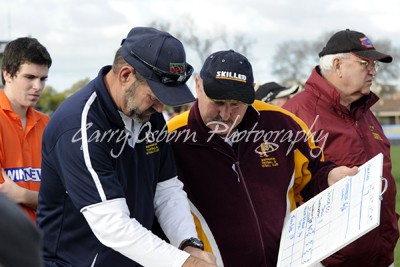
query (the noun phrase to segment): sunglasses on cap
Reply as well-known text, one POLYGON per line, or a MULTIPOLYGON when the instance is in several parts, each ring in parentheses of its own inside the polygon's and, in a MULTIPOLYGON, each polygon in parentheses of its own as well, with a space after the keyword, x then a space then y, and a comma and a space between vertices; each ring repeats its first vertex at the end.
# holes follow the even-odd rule
POLYGON ((187 81, 191 76, 193 72, 193 68, 190 64, 186 63, 184 63, 185 68, 185 72, 183 73, 172 73, 164 71, 150 64, 141 58, 132 51, 130 51, 130 55, 138 60, 142 63, 148 68, 156 75, 160 78, 161 83, 168 85, 174 85, 185 84, 187 81))

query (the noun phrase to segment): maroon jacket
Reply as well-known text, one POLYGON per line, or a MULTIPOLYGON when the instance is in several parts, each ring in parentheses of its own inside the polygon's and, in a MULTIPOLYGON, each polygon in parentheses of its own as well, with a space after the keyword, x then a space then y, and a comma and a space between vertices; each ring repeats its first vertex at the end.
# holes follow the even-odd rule
POLYGON ((247 267, 276 266, 280 240, 284 219, 296 206, 296 201, 306 200, 327 187, 327 174, 335 165, 329 162, 324 162, 320 150, 310 139, 304 138, 303 130, 307 132, 304 122, 285 110, 256 100, 253 106, 249 106, 243 119, 238 128, 241 140, 232 146, 225 142, 220 136, 212 135, 200 117, 197 103, 187 112, 173 118, 168 124, 171 141, 177 164, 178 177, 183 181, 197 225, 199 237, 205 242, 206 249, 213 252, 225 267, 247 267), (299 140, 293 143, 296 134, 299 140))
POLYGON ((380 225, 373 230, 322 262, 326 266, 359 266, 388 267, 394 260, 394 248, 399 237, 398 222, 399 216, 395 213, 396 193, 396 186, 391 171, 390 144, 376 118, 370 110, 371 106, 377 102, 379 98, 371 92, 369 96, 365 96, 351 104, 350 111, 340 104, 340 96, 336 89, 327 82, 319 73, 319 67, 315 67, 305 86, 305 91, 296 95, 285 104, 284 108, 296 114, 311 128, 311 132, 322 133, 321 136, 328 134, 324 145, 322 139, 318 144, 323 149, 326 159, 334 162, 338 165, 355 166, 360 166, 379 153, 384 154, 383 176, 388 182, 388 188, 384 194, 381 209, 380 225))

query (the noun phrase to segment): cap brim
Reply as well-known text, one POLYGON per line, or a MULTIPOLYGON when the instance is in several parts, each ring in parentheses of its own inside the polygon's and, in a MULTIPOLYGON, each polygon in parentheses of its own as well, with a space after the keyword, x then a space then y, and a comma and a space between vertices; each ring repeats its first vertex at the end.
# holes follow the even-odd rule
POLYGON ((264 88, 260 88, 256 90, 255 94, 255 98, 258 100, 265 102, 269 102, 274 99, 279 92, 280 91, 275 90, 271 90, 264 88), (262 90, 262 89, 266 89, 267 90, 262 90))
POLYGON ((152 91, 161 103, 170 106, 178 106, 186 104, 195 101, 195 98, 186 84, 184 84, 177 86, 168 86, 162 83, 158 82, 148 79, 146 79, 152 91))
POLYGON ((300 87, 296 85, 284 90, 281 90, 275 97, 275 98, 279 98, 288 96, 293 94, 297 92, 299 88, 300 87))
POLYGON ((366 50, 362 51, 352 51, 352 53, 364 59, 369 60, 378 61, 386 63, 388 63, 392 62, 393 59, 392 56, 385 54, 379 52, 375 50, 366 50))
POLYGON ((252 104, 255 99, 255 92, 253 87, 248 88, 242 87, 243 88, 233 87, 234 88, 224 85, 217 85, 213 83, 208 84, 204 79, 203 81, 203 85, 205 93, 210 99, 220 101, 225 101, 232 100, 241 102, 247 104, 252 104))
POLYGON ((256 99, 266 102, 269 102, 275 99, 277 95, 280 91, 288 89, 288 88, 274 82, 270 82, 260 86, 256 91, 255 94, 256 95, 256 99))
POLYGON ((247 104, 251 105, 254 102, 255 98, 253 98, 247 95, 239 95, 236 93, 232 92, 230 93, 226 92, 222 95, 220 94, 206 93, 206 94, 210 99, 218 101, 238 101, 247 104))

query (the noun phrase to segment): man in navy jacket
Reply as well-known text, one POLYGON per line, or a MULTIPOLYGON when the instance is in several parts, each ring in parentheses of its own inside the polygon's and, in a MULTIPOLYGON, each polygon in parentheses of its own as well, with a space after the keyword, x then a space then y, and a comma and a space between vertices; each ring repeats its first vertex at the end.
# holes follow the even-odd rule
POLYGON ((175 166, 169 143, 164 140, 154 138, 154 132, 161 132, 166 125, 162 115, 163 104, 180 105, 194 100, 186 84, 193 70, 186 60, 183 44, 169 34, 152 28, 138 27, 132 29, 116 54, 113 65, 104 67, 100 70, 99 75, 84 88, 67 99, 55 112, 43 135, 43 147, 42 184, 40 189, 37 222, 44 234, 44 258, 46 266, 202 266, 216 266, 212 255, 201 250, 202 245, 197 236, 186 196, 176 175, 175 166), (160 239, 149 231, 154 219, 156 215, 173 246, 160 239))

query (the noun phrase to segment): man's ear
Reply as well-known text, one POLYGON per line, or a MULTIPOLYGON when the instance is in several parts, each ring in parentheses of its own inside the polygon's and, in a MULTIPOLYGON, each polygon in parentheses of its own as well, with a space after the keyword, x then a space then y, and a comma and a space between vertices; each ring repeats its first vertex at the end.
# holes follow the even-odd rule
POLYGON ((10 83, 11 81, 11 76, 4 68, 2 71, 2 74, 6 83, 10 83))
POLYGON ((195 78, 195 87, 197 96, 201 93, 203 89, 202 88, 202 81, 199 75, 196 75, 195 78))
POLYGON ((122 66, 119 72, 119 76, 118 76, 120 83, 125 83, 130 82, 132 78, 135 74, 136 72, 134 68, 130 66, 122 66))
POLYGON ((341 60, 339 58, 335 58, 333 61, 333 68, 339 77, 340 78, 342 77, 341 70, 341 60))

